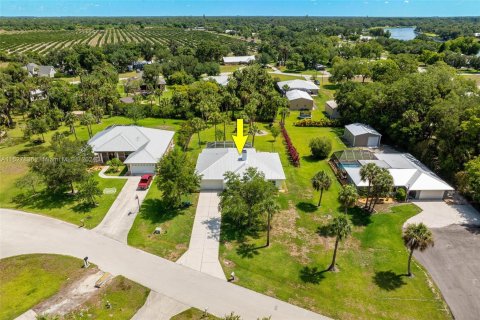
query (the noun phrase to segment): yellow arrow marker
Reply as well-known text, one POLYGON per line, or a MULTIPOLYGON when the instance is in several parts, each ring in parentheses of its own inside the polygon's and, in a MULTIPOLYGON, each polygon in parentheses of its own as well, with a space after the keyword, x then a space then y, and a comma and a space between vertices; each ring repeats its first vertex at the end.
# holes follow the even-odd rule
POLYGON ((232 135, 232 137, 235 143, 235 145, 239 154, 241 154, 247 140, 248 136, 244 136, 243 131, 243 119, 237 119, 237 129, 236 131, 237 135, 232 135))

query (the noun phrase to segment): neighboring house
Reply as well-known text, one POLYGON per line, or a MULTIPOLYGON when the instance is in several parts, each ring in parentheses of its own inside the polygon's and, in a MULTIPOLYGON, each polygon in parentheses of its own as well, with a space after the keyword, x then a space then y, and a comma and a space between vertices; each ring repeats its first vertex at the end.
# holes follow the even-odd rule
POLYGON ((30 97, 30 101, 32 102, 40 100, 44 100, 47 99, 47 95, 46 95, 45 91, 38 89, 34 89, 36 90, 31 90, 29 93, 30 97))
POLYGON ((144 66, 152 63, 151 61, 147 61, 143 60, 144 61, 138 61, 132 62, 132 64, 127 66, 128 70, 130 71, 139 70, 143 70, 144 66))
POLYGON ((345 126, 344 134, 344 138, 350 146, 355 147, 370 147, 375 148, 380 146, 381 136, 383 136, 371 127, 365 124, 358 123, 354 123, 345 126))
POLYGON ((136 175, 150 173, 155 173, 156 165, 163 155, 173 147, 173 140, 174 132, 164 130, 147 128, 138 126, 111 126, 98 133, 87 142, 92 148, 98 162, 104 163, 113 158, 119 158, 128 168, 128 172, 132 175, 136 175))
POLYGON ((454 189, 434 173, 427 167, 410 154, 406 153, 376 153, 366 150, 354 150, 350 149, 333 153, 332 159, 339 170, 346 174, 347 180, 358 188, 368 188, 368 181, 361 180, 360 173, 361 167, 369 163, 374 163, 381 168, 385 168, 389 171, 393 178, 395 188, 403 188, 407 191, 410 198, 421 200, 440 200, 445 197, 445 193, 454 189))
POLYGON ((28 76, 33 77, 33 76, 54 78, 56 72, 53 66, 46 66, 38 65, 34 63, 29 63, 23 68, 27 70, 28 74, 28 76))
POLYGON ((314 105, 314 101, 312 97, 307 93, 305 91, 297 90, 286 91, 286 97, 289 103, 289 108, 292 110, 312 110, 314 105))
POLYGON ((311 81, 297 79, 293 80, 283 81, 277 83, 278 88, 283 92, 285 92, 285 85, 289 87, 286 91, 295 90, 301 90, 313 95, 317 95, 319 91, 319 87, 312 82, 311 81))
POLYGON ((252 56, 237 56, 227 57, 223 57, 223 63, 226 65, 231 64, 229 65, 242 64, 248 64, 254 61, 255 61, 255 56, 251 55, 252 56))
POLYGON ((315 66, 315 70, 319 71, 323 71, 326 70, 326 66, 322 64, 316 64, 315 66))
POLYGON ((475 37, 480 38, 480 33, 474 33, 474 35, 475 37))
POLYGON ((340 115, 338 111, 338 106, 335 100, 330 100, 325 102, 325 112, 330 119, 336 119, 340 118, 340 115))
POLYGON ((78 118, 81 118, 83 115, 84 117, 85 111, 77 110, 73 111, 71 113, 78 118))
POLYGON ((135 102, 133 97, 127 96, 128 97, 124 97, 119 99, 120 101, 121 102, 125 104, 133 104, 135 102))
POLYGON ((204 80, 212 80, 216 82, 218 84, 222 86, 227 86, 229 81, 229 76, 227 75, 221 75, 217 76, 209 76, 204 78, 204 80))
POLYGON ((237 174, 242 175, 248 167, 254 167, 265 174, 265 178, 275 184, 276 187, 280 189, 286 178, 278 153, 259 152, 252 148, 244 148, 242 155, 239 155, 236 148, 205 148, 200 154, 197 161, 196 168, 197 173, 202 175, 201 182, 201 190, 223 190, 225 187, 225 179, 224 174, 227 172, 234 172, 237 174))
POLYGON ((359 39, 362 41, 370 41, 374 39, 372 38, 374 37, 370 36, 361 35, 359 39))

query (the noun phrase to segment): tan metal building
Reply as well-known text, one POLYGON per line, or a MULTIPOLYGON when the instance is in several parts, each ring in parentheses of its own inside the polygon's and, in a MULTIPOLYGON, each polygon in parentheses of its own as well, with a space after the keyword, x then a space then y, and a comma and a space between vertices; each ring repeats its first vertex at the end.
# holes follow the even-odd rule
POLYGON ((336 119, 340 118, 340 115, 338 111, 338 107, 336 101, 334 100, 330 100, 325 103, 325 112, 330 119, 336 119))
POLYGON ((287 98, 289 102, 289 106, 291 110, 312 110, 314 105, 314 101, 312 97, 307 93, 303 91, 299 90, 292 90, 286 92, 286 98, 287 98))

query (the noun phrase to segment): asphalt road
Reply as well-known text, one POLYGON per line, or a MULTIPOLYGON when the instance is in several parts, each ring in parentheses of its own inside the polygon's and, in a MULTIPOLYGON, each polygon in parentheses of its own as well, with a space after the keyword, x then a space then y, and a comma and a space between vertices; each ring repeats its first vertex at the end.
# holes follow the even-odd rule
POLYGON ((102 270, 109 272, 115 275, 122 275, 155 291, 186 305, 203 310, 207 307, 209 312, 219 317, 223 317, 233 311, 246 320, 267 316, 271 316, 273 320, 281 319, 310 320, 329 318, 267 296, 172 262, 129 246, 123 243, 91 230, 87 230, 71 224, 47 217, 8 209, 0 209, 0 258, 23 254, 42 253, 62 254, 82 258, 86 256, 102 270))
POLYGON ((451 225, 443 228, 432 228, 435 244, 433 248, 430 248, 423 252, 416 252, 415 257, 428 271, 441 291, 451 310, 455 318, 461 320, 476 320, 480 319, 480 226, 473 226, 451 225))

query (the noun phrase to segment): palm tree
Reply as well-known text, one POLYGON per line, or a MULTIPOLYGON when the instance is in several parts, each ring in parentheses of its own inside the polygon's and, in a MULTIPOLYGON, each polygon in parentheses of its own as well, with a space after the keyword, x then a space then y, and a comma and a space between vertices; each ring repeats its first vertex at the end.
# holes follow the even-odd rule
POLYGON ((76 117, 73 113, 69 112, 67 112, 64 119, 65 124, 70 127, 70 131, 74 134, 76 140, 78 140, 78 138, 76 134, 75 125, 76 117))
POLYGON ((222 119, 221 122, 223 123, 224 131, 223 129, 224 137, 224 141, 228 140, 226 138, 226 127, 228 123, 230 123, 231 120, 229 116, 228 117, 228 113, 224 113, 226 114, 220 114, 222 115, 222 119))
POLYGON ((370 196, 371 190, 371 185, 373 180, 378 173, 380 168, 375 164, 373 163, 369 163, 364 166, 361 167, 360 172, 360 176, 362 181, 368 181, 367 198, 366 196, 365 208, 369 207, 368 206, 368 201, 370 196))
POLYGON ((95 123, 95 118, 89 111, 82 116, 81 120, 81 124, 85 125, 87 128, 88 133, 90 138, 92 137, 92 130, 91 125, 95 123))
POLYGON ((270 198, 265 204, 264 208, 266 212, 267 216, 267 238, 266 247, 268 247, 270 243, 270 237, 271 221, 273 214, 274 214, 280 210, 279 206, 275 199, 270 198))
POLYGON ((424 223, 417 224, 409 224, 404 230, 402 237, 405 245, 410 251, 408 261, 408 270, 407 274, 409 277, 413 276, 411 269, 411 261, 414 250, 418 250, 423 251, 429 247, 434 245, 434 241, 433 236, 431 232, 424 223))
POLYGON ((288 115, 289 117, 290 111, 290 110, 288 106, 283 106, 279 108, 279 113, 281 116, 281 120, 282 124, 285 124, 285 120, 288 115))
POLYGON ((256 123, 252 123, 250 126, 249 130, 249 134, 252 135, 252 147, 254 147, 255 142, 255 138, 256 134, 258 131, 258 125, 257 127, 256 123))
POLYGON ((216 133, 217 131, 217 124, 219 124, 222 120, 222 115, 220 112, 216 111, 210 114, 208 118, 209 122, 211 122, 214 126, 215 137, 215 141, 217 141, 216 133))
POLYGON ((336 266, 335 268, 338 245, 340 241, 348 237, 351 232, 351 225, 346 215, 342 215, 335 218, 327 227, 329 233, 336 237, 333 257, 330 265, 327 269, 327 271, 336 271, 336 266))
POLYGON ((324 170, 317 172, 310 182, 312 182, 312 186, 316 191, 320 191, 320 196, 319 201, 317 206, 320 207, 323 195, 323 191, 329 189, 331 185, 331 179, 328 174, 324 171, 322 171, 324 170))
POLYGON ((348 184, 343 187, 339 194, 338 199, 340 203, 341 203, 345 210, 345 214, 347 214, 347 209, 353 206, 354 206, 358 199, 358 193, 356 188, 354 185, 348 184))
POLYGON ((369 211, 372 212, 380 197, 384 197, 389 195, 394 185, 393 178, 388 170, 384 168, 380 168, 379 171, 372 181, 372 198, 370 202, 370 206, 369 211))
POLYGON ((191 119, 190 124, 191 122, 191 126, 194 132, 197 133, 198 141, 198 145, 200 146, 201 144, 200 133, 205 127, 205 123, 203 120, 203 119, 196 117, 198 118, 195 118, 191 119))

